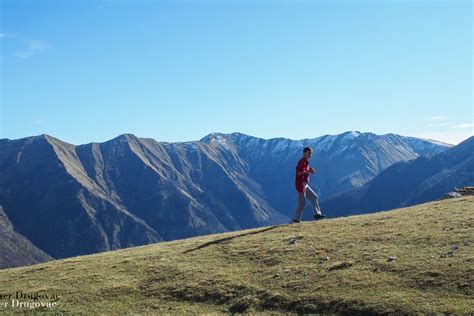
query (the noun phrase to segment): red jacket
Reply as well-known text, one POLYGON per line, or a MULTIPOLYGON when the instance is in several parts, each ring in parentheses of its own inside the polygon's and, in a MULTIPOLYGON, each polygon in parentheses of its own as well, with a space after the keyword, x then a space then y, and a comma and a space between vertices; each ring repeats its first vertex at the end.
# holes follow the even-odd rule
POLYGON ((304 192, 304 182, 308 183, 309 181, 309 175, 308 173, 304 173, 304 174, 299 176, 297 172, 308 171, 309 169, 309 161, 304 157, 299 160, 297 165, 296 167, 295 186, 297 191, 300 192, 304 192))

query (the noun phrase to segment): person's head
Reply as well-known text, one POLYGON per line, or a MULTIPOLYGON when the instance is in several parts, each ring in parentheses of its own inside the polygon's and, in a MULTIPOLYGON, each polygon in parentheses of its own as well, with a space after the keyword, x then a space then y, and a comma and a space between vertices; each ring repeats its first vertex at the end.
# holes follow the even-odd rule
POLYGON ((309 147, 305 147, 303 150, 303 155, 306 159, 310 159, 313 153, 313 150, 309 147))

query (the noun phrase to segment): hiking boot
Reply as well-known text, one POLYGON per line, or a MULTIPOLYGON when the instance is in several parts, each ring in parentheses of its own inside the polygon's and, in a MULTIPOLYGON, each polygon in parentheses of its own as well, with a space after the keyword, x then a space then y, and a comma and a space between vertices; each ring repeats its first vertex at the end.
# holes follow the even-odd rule
POLYGON ((317 220, 323 219, 327 216, 326 215, 322 214, 315 214, 314 217, 315 220, 317 220))
POLYGON ((292 222, 293 223, 301 223, 301 220, 294 219, 292 222))

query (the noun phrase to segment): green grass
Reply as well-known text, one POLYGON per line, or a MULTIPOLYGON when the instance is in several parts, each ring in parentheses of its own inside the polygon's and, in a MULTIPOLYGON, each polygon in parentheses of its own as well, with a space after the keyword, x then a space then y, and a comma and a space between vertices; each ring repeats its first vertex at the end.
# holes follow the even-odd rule
MULTIPOLYGON (((474 313, 474 196, 444 200, 386 212, 299 224, 268 227, 206 236, 54 261, 27 267, 0 270, 0 293, 30 292, 57 293, 62 295, 54 312, 79 313, 174 313, 270 312, 375 314, 392 313, 474 313), (455 252, 453 256, 440 257, 451 251, 455 252), (389 256, 396 256, 396 260, 388 261, 389 256), (453 243, 459 247, 452 251, 453 243)), ((0 311, 20 311, 16 308, 0 308, 0 311)))

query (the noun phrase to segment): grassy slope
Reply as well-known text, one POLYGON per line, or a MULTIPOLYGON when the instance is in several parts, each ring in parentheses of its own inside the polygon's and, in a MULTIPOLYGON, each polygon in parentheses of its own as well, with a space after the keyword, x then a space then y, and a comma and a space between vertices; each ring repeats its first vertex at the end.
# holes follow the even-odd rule
POLYGON ((50 262, 28 267, 0 270, 0 293, 46 291, 62 294, 58 310, 68 312, 172 312, 277 311, 375 313, 398 312, 406 313, 449 312, 465 313, 474 311, 474 197, 434 202, 388 212, 292 225, 269 227, 181 240, 50 262), (440 255, 451 251, 452 244, 460 245, 453 257, 441 258, 440 255), (397 256, 397 261, 387 261, 388 256, 397 256), (472 244, 464 246, 464 239, 472 244), (296 237, 297 243, 289 242, 296 237))

